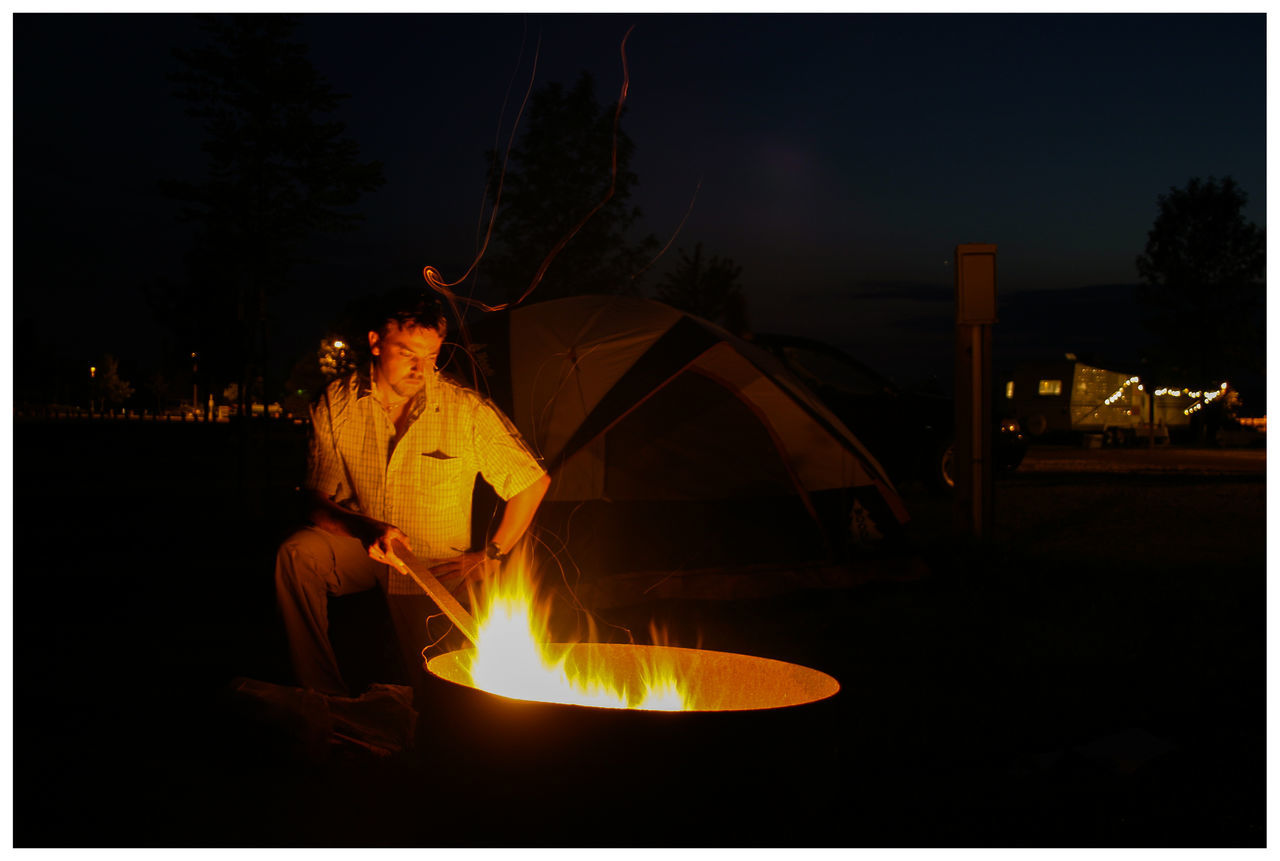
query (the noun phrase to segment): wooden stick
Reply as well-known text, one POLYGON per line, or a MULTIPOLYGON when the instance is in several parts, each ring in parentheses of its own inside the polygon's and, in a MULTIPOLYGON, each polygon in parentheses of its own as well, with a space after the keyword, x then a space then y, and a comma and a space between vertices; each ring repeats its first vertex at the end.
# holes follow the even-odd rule
POLYGON ((419 559, 400 542, 396 542, 395 553, 404 564, 396 567, 403 573, 411 577, 432 599, 456 627, 475 645, 478 640, 478 626, 475 619, 438 580, 431 571, 430 566, 419 559))

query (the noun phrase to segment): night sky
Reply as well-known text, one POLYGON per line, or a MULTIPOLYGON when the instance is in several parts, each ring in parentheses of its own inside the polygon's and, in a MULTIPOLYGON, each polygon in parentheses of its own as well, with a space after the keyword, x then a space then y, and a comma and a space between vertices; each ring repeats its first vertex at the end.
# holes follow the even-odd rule
MULTIPOLYGON (((1095 348, 1124 361, 1136 354, 1132 303, 1106 285, 1132 285, 1159 194, 1194 177, 1233 176, 1249 195, 1248 218, 1266 226, 1266 25, 1264 14, 727 15, 316 14, 307 16, 299 33, 321 73, 350 98, 341 113, 364 158, 384 161, 387 183, 360 203, 368 218, 363 232, 324 244, 324 258, 303 273, 307 287, 279 300, 290 312, 281 347, 297 356, 315 344, 351 294, 417 280, 428 263, 455 277, 470 263, 484 186, 484 151, 506 137, 541 37, 535 86, 592 71, 602 103, 615 99, 622 77, 618 46, 627 30, 630 85, 624 127, 635 143, 636 202, 644 212, 642 228, 665 242, 697 199, 665 262, 696 243, 741 265, 753 328, 809 335, 833 342, 905 383, 950 373, 952 250, 961 241, 998 244, 1001 306, 1018 328, 995 330, 1010 353, 1095 348)), ((155 186, 160 179, 202 177, 201 129, 171 94, 172 50, 203 38, 186 15, 14 15, 14 322, 50 345, 58 342, 61 313, 79 321, 74 346, 88 363, 104 351, 119 354, 141 375, 164 339, 151 323, 138 284, 164 275, 178 280, 187 233, 155 186)))

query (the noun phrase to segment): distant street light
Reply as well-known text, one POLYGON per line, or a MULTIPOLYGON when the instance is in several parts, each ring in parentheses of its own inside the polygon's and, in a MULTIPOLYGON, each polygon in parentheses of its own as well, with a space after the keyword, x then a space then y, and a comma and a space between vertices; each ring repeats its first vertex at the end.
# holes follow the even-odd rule
POLYGON ((342 374, 348 370, 346 363, 349 346, 345 341, 336 339, 332 341, 323 338, 320 343, 320 347, 317 355, 320 371, 327 378, 332 378, 342 374))

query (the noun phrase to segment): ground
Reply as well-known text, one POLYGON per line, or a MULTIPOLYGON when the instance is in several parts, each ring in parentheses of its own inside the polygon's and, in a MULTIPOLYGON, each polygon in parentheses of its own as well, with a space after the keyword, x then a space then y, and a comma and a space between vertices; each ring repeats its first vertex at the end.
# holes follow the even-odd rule
POLYGON ((682 644, 788 660, 835 675, 843 689, 828 702, 751 722, 686 725, 672 746, 654 748, 644 726, 599 720, 568 740, 555 726, 529 734, 529 746, 555 752, 557 767, 532 773, 426 735, 413 755, 385 762, 342 756, 318 765, 290 759, 287 743, 267 744, 227 707, 227 686, 235 677, 288 681, 269 579, 274 546, 290 525, 289 493, 301 470, 300 434, 290 426, 18 421, 14 429, 14 841, 17 846, 598 845, 837 846, 1265 846, 1265 452, 1189 449, 1120 452, 1034 446, 1020 471, 997 481, 994 531, 986 544, 954 539, 949 501, 921 487, 901 487, 909 511, 916 574, 740 601, 661 600, 608 611, 605 621, 642 630, 656 620, 682 644), (611 759, 579 757, 598 737, 616 738, 611 759))

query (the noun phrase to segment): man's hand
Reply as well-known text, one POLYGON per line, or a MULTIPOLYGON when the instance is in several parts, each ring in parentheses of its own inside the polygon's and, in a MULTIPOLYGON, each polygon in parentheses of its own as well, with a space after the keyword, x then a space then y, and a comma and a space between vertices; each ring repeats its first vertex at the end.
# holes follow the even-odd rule
POLYGON ((489 559, 483 551, 465 553, 460 556, 445 561, 431 567, 431 573, 447 588, 453 591, 467 582, 479 582, 499 571, 500 563, 496 560, 489 559))
POLYGON ((399 540, 408 550, 412 551, 412 547, 407 536, 398 528, 389 524, 378 524, 379 529, 372 529, 366 534, 359 537, 365 545, 367 553, 373 560, 387 564, 404 574, 407 565, 397 556, 392 543, 399 540))
POLYGON ((335 534, 351 536, 360 541, 372 559, 392 566, 402 573, 406 572, 406 567, 393 548, 393 541, 400 541, 412 552, 412 547, 407 536, 394 525, 371 518, 361 513, 344 508, 316 491, 310 491, 307 498, 310 519, 318 527, 335 534))

